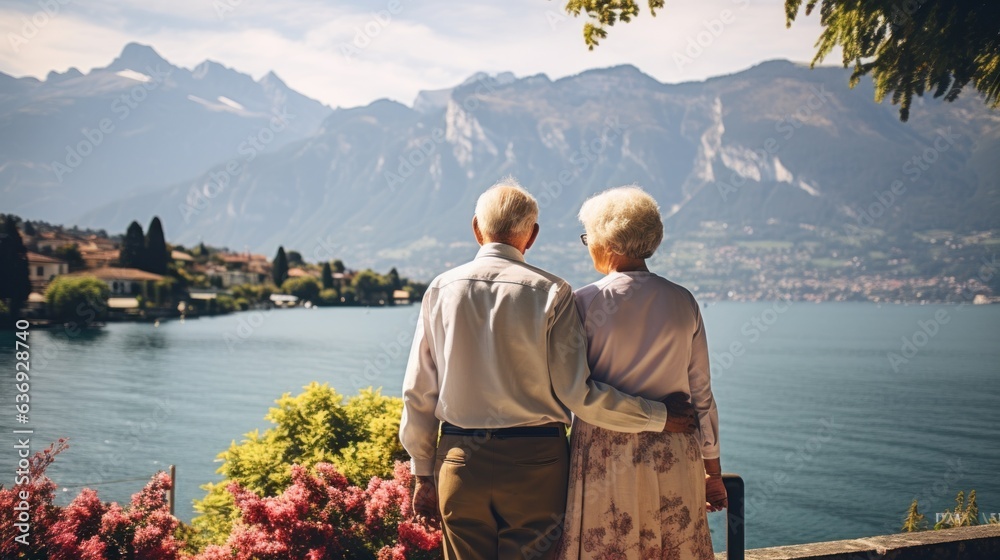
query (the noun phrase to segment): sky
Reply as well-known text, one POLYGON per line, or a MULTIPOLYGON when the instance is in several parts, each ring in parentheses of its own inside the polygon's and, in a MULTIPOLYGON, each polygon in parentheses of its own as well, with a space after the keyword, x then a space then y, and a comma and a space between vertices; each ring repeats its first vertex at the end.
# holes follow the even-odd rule
MULTIPOLYGON (((358 0, 344 1, 286 0, 3 0, 0 4, 0 71, 10 75, 43 78, 51 70, 62 72, 73 66, 84 72, 109 64, 129 41, 150 45, 174 65, 192 68, 207 58, 258 78, 272 70, 292 88, 334 107, 356 107, 384 97, 410 105, 419 91, 451 87, 482 70, 492 74, 509 70, 519 77, 543 73, 554 79, 592 69, 630 63, 662 82, 676 83, 736 72, 766 60, 782 58, 800 62, 811 62, 820 30, 818 14, 803 16, 789 29, 785 27, 783 0, 669 0, 654 19, 642 1, 642 12, 632 23, 616 25, 597 49, 589 52, 582 39, 583 20, 564 13, 564 0, 447 1, 443 0, 358 0)), ((840 64, 836 53, 823 64, 840 64)))

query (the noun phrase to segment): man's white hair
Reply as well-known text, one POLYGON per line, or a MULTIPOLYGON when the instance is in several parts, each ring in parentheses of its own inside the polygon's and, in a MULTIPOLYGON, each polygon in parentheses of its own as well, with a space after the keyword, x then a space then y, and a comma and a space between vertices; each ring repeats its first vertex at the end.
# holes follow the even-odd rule
POLYGON ((612 253, 635 259, 645 259, 651 257, 662 241, 663 235, 663 226, 658 204, 652 197, 638 186, 631 185, 609 189, 590 198, 583 205, 579 213, 579 218, 586 230, 589 244, 612 253))
POLYGON ((530 234, 538 218, 538 205, 536 199, 512 177, 505 177, 488 189, 479 197, 476 205, 475 214, 481 233, 492 240, 502 242, 512 242, 530 234))

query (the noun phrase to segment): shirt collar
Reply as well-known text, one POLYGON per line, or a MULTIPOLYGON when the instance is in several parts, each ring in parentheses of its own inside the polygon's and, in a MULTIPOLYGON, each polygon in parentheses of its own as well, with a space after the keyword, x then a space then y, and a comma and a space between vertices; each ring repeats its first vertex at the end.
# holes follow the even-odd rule
POLYGON ((525 262, 524 256, 519 250, 512 246, 501 243, 488 243, 483 245, 476 255, 476 259, 487 257, 498 257, 521 262, 525 262))

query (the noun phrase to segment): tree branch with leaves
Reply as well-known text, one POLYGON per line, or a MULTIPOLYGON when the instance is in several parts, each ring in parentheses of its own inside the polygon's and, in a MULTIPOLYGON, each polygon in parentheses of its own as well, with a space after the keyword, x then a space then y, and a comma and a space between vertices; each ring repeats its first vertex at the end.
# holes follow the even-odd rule
MULTIPOLYGON (((900 120, 908 121, 913 97, 928 94, 953 102, 969 84, 973 85, 991 108, 1000 107, 1000 1, 983 0, 785 0, 786 25, 790 27, 802 12, 807 16, 818 10, 823 30, 815 45, 817 49, 811 65, 819 64, 839 46, 842 50, 843 67, 854 66, 849 85, 853 88, 863 76, 870 75, 875 83, 875 99, 880 102, 889 96, 893 104, 900 106, 900 120)), ((628 23, 640 13, 639 3, 634 0, 568 0, 565 9, 570 15, 587 17, 583 32, 585 43, 591 50, 607 37, 608 29, 618 22, 628 23)), ((664 0, 647 0, 651 16, 664 7, 664 0)))

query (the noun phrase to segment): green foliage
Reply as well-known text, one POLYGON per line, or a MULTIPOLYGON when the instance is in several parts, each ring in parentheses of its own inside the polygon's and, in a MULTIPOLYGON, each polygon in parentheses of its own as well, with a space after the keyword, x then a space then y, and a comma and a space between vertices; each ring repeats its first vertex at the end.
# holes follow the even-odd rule
POLYGON ((395 267, 392 267, 387 276, 387 280, 389 287, 393 290, 397 290, 403 288, 403 282, 400 277, 395 267))
POLYGON ((86 267, 85 262, 76 243, 59 246, 53 251, 52 256, 61 260, 65 261, 68 265, 70 271, 77 271, 86 267))
POLYGON ((322 288, 319 281, 315 278, 311 276, 303 276, 295 278, 290 278, 283 283, 281 287, 283 292, 287 294, 293 295, 304 301, 311 301, 316 302, 319 298, 320 292, 322 288))
POLYGON ((917 499, 914 499, 911 504, 901 530, 903 532, 917 532, 926 529, 927 523, 925 516, 919 512, 917 499))
POLYGON ((322 306, 331 306, 340 304, 340 296, 336 289, 324 289, 320 292, 318 300, 315 303, 322 306))
MULTIPOLYGON (((933 95, 952 102, 971 81, 992 107, 1000 106, 1000 4, 993 2, 957 2, 949 0, 870 0, 863 2, 840 0, 808 0, 804 8, 807 16, 819 5, 822 30, 813 64, 821 61, 837 47, 842 49, 844 66, 855 65, 850 83, 853 88, 862 76, 871 74, 875 82, 877 100, 881 101, 890 92, 893 104, 900 104, 900 119, 906 122, 914 93, 920 97, 927 91, 933 91, 933 95)), ((786 0, 787 24, 791 25, 802 6, 802 0, 786 0)))
POLYGON ((353 279, 352 286, 354 288, 355 298, 359 303, 366 304, 375 304, 381 301, 390 301, 391 289, 391 284, 388 278, 378 274, 368 268, 356 274, 353 279))
POLYGON ((395 461, 409 459, 399 441, 399 426, 402 413, 402 399, 385 396, 378 390, 369 388, 361 390, 359 394, 349 399, 344 408, 348 425, 352 428, 346 446, 342 448, 333 462, 337 465, 339 471, 355 484, 363 484, 375 476, 384 478, 390 475, 395 461))
POLYGON ((274 287, 269 285, 242 284, 232 287, 231 291, 234 297, 242 299, 252 303, 261 303, 268 302, 270 297, 274 292, 274 287))
POLYGON ((45 300, 50 314, 55 318, 62 320, 81 319, 86 323, 102 317, 106 314, 107 306, 107 300, 110 294, 110 290, 104 282, 90 276, 57 276, 48 286, 45 293, 45 300))
POLYGON ((334 288, 333 279, 331 266, 329 262, 324 262, 321 273, 322 286, 324 290, 334 288))
POLYGON ((220 294, 213 300, 214 304, 214 311, 218 313, 229 313, 237 310, 237 304, 233 297, 224 294, 220 294))
POLYGON ((347 270, 342 260, 336 258, 332 263, 333 272, 339 273, 343 273, 347 270))
POLYGON ((287 253, 287 261, 290 267, 294 267, 303 266, 305 262, 300 252, 293 250, 289 250, 287 253))
POLYGON ((202 487, 207 493, 204 499, 195 501, 195 509, 201 514, 193 520, 193 526, 205 535, 205 542, 220 543, 228 536, 236 514, 232 498, 225 488, 232 481, 261 496, 276 496, 291 484, 291 466, 295 464, 310 468, 321 462, 333 463, 352 483, 364 486, 372 476, 391 477, 394 461, 408 459, 398 440, 398 433, 402 404, 400 399, 381 395, 380 390, 366 389, 345 402, 343 397, 327 385, 314 382, 305 387, 304 392, 294 397, 287 393, 278 399, 265 418, 275 425, 262 433, 256 430, 247 434, 241 443, 233 442, 229 449, 218 455, 223 464, 217 471, 225 477, 223 482, 206 484, 202 487))
POLYGON ((178 281, 176 278, 167 276, 162 279, 157 281, 152 284, 152 297, 153 301, 156 306, 161 306, 171 301, 177 287, 178 281))
POLYGON ((27 250, 24 245, 16 224, 17 217, 11 215, 4 216, 2 228, 0 228, 0 280, 0 302, 4 310, 3 315, 16 315, 23 306, 31 292, 31 288, 27 255, 27 250))
POLYGON ((143 270, 153 273, 163 275, 167 273, 167 267, 170 260, 170 252, 167 247, 161 221, 158 217, 154 216, 150 224, 145 237, 144 242, 143 270))
POLYGON ((135 268, 142 269, 144 266, 145 244, 145 239, 141 225, 137 221, 132 221, 128 228, 120 251, 119 260, 120 266, 128 268, 135 268))
MULTIPOLYGON (((639 14, 639 4, 634 0, 568 0, 565 7, 566 11, 574 16, 584 13, 591 21, 585 23, 583 32, 585 42, 590 50, 599 44, 600 40, 607 37, 607 27, 611 27, 617 22, 629 23, 631 19, 639 14)), ((656 10, 664 7, 664 0, 647 0, 651 16, 656 16, 656 10)))
POLYGON ((272 263, 272 280, 276 286, 282 286, 284 282, 288 279, 288 260, 283 246, 279 246, 277 253, 272 263))
POLYGON ((354 288, 351 286, 344 286, 340 291, 341 298, 345 301, 341 302, 350 305, 356 303, 355 292, 354 288))
MULTIPOLYGON (((881 101, 891 92, 892 103, 900 105, 900 120, 907 121, 913 97, 932 91, 934 96, 953 102, 968 84, 972 83, 992 108, 1000 105, 1000 2, 930 0, 785 0, 786 23, 790 26, 803 8, 807 16, 818 8, 823 30, 817 42, 813 65, 821 61, 838 47, 842 48, 842 60, 845 67, 853 64, 854 70, 850 80, 852 87, 865 75, 871 75, 875 82, 876 100, 881 101)), ((607 29, 619 21, 627 23, 640 12, 636 0, 568 0, 565 10, 575 16, 585 13, 589 20, 584 26, 584 41, 591 50, 607 35, 607 29)), ((664 0, 647 0, 651 15, 664 6, 664 0)))

